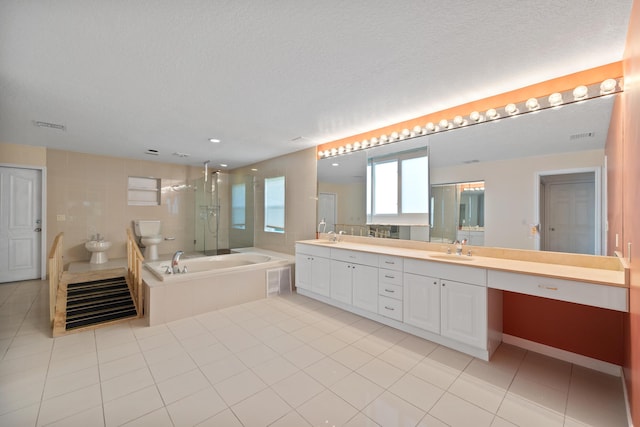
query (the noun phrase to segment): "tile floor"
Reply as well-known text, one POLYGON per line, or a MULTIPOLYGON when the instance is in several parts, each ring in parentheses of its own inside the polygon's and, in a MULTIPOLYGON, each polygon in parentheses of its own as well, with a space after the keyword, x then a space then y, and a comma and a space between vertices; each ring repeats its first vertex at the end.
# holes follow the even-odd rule
POLYGON ((151 328, 138 321, 52 339, 48 325, 47 284, 37 280, 0 285, 0 426, 196 426, 466 426, 567 426, 627 426, 620 379, 503 344, 489 363, 468 356, 295 294, 251 303, 151 328))

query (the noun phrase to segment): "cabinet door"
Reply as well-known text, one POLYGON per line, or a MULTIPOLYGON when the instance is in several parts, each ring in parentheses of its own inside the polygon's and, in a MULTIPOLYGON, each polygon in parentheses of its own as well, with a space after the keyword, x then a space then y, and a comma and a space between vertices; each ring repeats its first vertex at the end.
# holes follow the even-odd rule
POLYGON ((300 253, 296 253, 295 258, 296 262, 295 269, 295 284, 297 288, 303 288, 301 289, 311 290, 312 256, 306 254, 300 253))
POLYGON ((343 302, 348 304, 352 304, 352 279, 353 265, 348 263, 332 260, 331 263, 331 290, 330 295, 332 299, 343 302))
POLYGON ((484 287, 449 281, 442 279, 441 284, 441 335, 480 348, 486 348, 487 342, 487 289, 484 287))
POLYGON ((353 277, 353 305, 366 310, 374 312, 378 312, 378 268, 364 265, 356 265, 354 264, 352 269, 353 277))
POLYGON ((439 334, 440 332, 440 280, 433 277, 404 273, 404 301, 404 322, 411 325, 439 334))
POLYGON ((330 260, 327 258, 323 258, 314 256, 312 262, 312 273, 311 277, 312 291, 318 294, 330 297, 331 282, 330 267, 330 260))

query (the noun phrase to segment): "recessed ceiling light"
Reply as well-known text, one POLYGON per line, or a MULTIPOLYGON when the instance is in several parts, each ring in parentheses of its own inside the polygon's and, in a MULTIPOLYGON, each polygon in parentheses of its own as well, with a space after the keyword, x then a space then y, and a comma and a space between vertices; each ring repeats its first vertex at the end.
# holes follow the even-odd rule
POLYGON ((339 166, 339 163, 332 163, 332 166, 336 167, 339 166))
POLYGON ((213 143, 220 143, 221 141, 220 139, 214 138, 209 138, 209 141, 213 143))
POLYGON ((228 165, 223 163, 221 163, 220 166, 223 167, 228 167, 228 165))
POLYGON ((251 171, 255 172, 259 170, 256 168, 251 168, 251 171))

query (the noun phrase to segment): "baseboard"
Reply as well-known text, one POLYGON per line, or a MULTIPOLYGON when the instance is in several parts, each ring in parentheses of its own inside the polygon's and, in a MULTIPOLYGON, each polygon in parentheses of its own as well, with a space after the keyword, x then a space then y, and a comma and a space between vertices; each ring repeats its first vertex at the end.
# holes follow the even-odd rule
POLYGON ((582 355, 553 347, 507 334, 503 334, 503 342, 558 359, 601 372, 618 377, 622 377, 622 370, 621 366, 582 355))
POLYGON ((622 384, 624 396, 626 412, 629 427, 633 427, 633 420, 631 414, 631 410, 629 396, 624 374, 624 370, 622 370, 622 384))

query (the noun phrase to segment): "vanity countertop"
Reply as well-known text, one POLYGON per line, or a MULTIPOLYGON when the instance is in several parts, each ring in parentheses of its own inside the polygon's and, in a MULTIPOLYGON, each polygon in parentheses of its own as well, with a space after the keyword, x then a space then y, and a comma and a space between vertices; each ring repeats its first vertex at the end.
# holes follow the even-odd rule
POLYGON ((463 255, 447 254, 446 249, 439 251, 438 249, 453 246, 412 242, 410 247, 401 246, 397 241, 389 245, 380 243, 372 244, 366 242, 367 238, 358 238, 356 242, 351 239, 338 242, 322 239, 299 241, 299 243, 322 246, 330 248, 350 250, 437 262, 457 264, 465 266, 563 279, 619 287, 628 287, 628 271, 621 260, 616 258, 587 255, 552 253, 545 253, 540 257, 538 251, 530 251, 503 249, 496 249, 464 246, 463 255), (529 252, 531 258, 542 258, 533 260, 526 260, 529 252), (465 253, 469 250, 473 251, 470 258, 465 253), (497 253, 499 256, 490 256, 486 253, 497 253))

